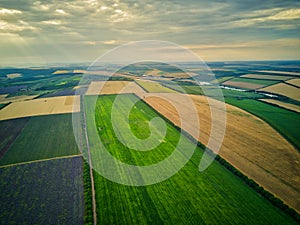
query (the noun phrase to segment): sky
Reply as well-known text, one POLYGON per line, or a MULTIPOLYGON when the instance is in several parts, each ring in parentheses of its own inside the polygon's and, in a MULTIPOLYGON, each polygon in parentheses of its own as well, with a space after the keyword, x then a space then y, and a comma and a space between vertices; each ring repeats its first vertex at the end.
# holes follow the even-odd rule
POLYGON ((136 1, 126 0, 100 1, 94 0, 61 1, 49 0, 42 1, 28 0, 0 0, 0 65, 78 62, 88 62, 93 61, 106 52, 120 45, 143 40, 159 40, 173 42, 189 49, 206 61, 257 60, 300 60, 300 0, 269 0, 265 1, 255 0, 226 0, 222 1, 182 0, 150 0, 136 1))

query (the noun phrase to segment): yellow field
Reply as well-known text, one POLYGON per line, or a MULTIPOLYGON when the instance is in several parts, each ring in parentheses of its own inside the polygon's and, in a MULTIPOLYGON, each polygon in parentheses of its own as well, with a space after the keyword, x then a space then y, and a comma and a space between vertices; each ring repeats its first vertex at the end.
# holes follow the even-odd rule
POLYGON ((11 102, 17 102, 29 100, 33 99, 39 96, 37 95, 32 95, 28 96, 26 95, 23 95, 19 96, 15 96, 7 98, 0 97, 0 104, 5 104, 11 102))
POLYGON ((145 74, 151 76, 160 76, 164 74, 164 72, 160 70, 156 69, 154 69, 152 70, 146 71, 145 74))
POLYGON ((4 94, 0 95, 0 104, 1 102, 1 101, 5 99, 7 95, 8 97, 8 94, 7 94, 4 94))
POLYGON ((289 97, 289 98, 294 99, 300 101, 300 88, 297 88, 293 86, 287 84, 281 83, 270 86, 267 87, 259 90, 269 92, 271 93, 278 94, 289 97))
POLYGON ((75 70, 72 72, 77 73, 89 74, 100 75, 110 75, 110 73, 106 71, 100 70, 93 71, 87 70, 75 70))
POLYGON ((248 78, 260 79, 271 80, 278 80, 282 81, 287 80, 292 78, 294 77, 289 76, 285 76, 273 75, 269 75, 253 74, 245 74, 247 75, 243 75, 239 77, 248 78))
POLYGON ((258 89, 264 87, 265 85, 256 84, 245 82, 240 82, 230 81, 230 80, 225 82, 222 84, 226 85, 239 88, 246 89, 258 89))
POLYGON ((72 73, 72 70, 57 70, 51 74, 58 74, 56 75, 68 73, 72 73))
POLYGON ((197 73, 189 72, 188 73, 182 72, 177 72, 173 73, 165 72, 160 70, 154 69, 155 70, 148 71, 145 73, 146 75, 155 76, 160 76, 176 78, 189 78, 193 76, 198 75, 197 73))
POLYGON ((7 74, 6 77, 10 79, 21 77, 22 77, 22 75, 18 73, 15 73, 11 74, 7 74))
POLYGON ((296 86, 300 88, 300 78, 296 78, 298 79, 293 79, 286 81, 288 83, 296 86))
POLYGON ((58 96, 60 97, 45 98, 37 99, 26 101, 12 103, 1 110, 0 111, 0 120, 4 120, 16 118, 35 116, 43 115, 56 114, 79 112, 80 110, 80 96, 58 96), (75 100, 74 109, 73 108, 73 104, 75 100))
POLYGON ((287 109, 292 110, 296 112, 300 113, 300 106, 288 103, 282 102, 277 100, 271 99, 259 99, 262 101, 269 103, 274 104, 287 109))
MULTIPOLYGON (((237 168, 271 192, 299 211, 300 207, 298 199, 300 198, 300 181, 299 177, 300 171, 300 156, 296 149, 277 132, 264 121, 238 108, 227 105, 227 124, 225 137, 219 154, 237 168)), ((186 117, 181 119, 189 124, 184 129, 192 135, 196 134, 195 122, 190 119, 190 110, 185 101, 180 102, 181 98, 176 94, 171 93, 155 94, 156 97, 148 97, 152 95, 150 93, 143 96, 145 101, 155 109, 177 125, 181 127, 180 119, 174 107, 164 99, 171 99, 175 100, 177 105, 180 104, 182 109, 186 110, 186 117)), ((191 96, 196 105, 200 122, 200 142, 207 145, 210 134, 211 124, 211 113, 206 96, 191 96)))
POLYGON ((109 94, 128 93, 144 93, 145 91, 139 86, 134 82, 124 81, 97 81, 95 82, 91 82, 88 89, 86 93, 86 95, 90 95, 109 94))
POLYGON ((152 81, 136 80, 137 83, 146 90, 151 93, 175 93, 177 92, 173 90, 163 86, 160 84, 156 82, 152 81))
POLYGON ((256 69, 256 72, 262 72, 269 73, 278 74, 293 75, 300 76, 300 73, 296 72, 281 71, 267 70, 259 70, 257 71, 256 69))

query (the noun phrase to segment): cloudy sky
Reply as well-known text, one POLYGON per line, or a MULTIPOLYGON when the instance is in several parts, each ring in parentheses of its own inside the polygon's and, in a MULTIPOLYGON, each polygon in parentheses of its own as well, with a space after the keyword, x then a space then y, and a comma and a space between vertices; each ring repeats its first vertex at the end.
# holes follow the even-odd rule
POLYGON ((121 44, 144 40, 160 40, 174 42, 190 49, 196 53, 203 59, 209 61, 238 60, 257 60, 300 59, 300 0, 269 0, 265 1, 253 0, 227 0, 223 1, 181 0, 148 0, 138 1, 122 0, 104 1, 90 0, 62 1, 48 0, 44 1, 26 0, 0 0, 0 65, 13 64, 93 61, 97 57, 109 50, 121 44))

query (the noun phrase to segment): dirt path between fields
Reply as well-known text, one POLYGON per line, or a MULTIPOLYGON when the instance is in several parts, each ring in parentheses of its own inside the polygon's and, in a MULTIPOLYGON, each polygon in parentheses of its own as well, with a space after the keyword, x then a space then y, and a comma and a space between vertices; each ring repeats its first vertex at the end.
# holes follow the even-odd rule
POLYGON ((90 168, 90 172, 92 193, 92 197, 93 213, 94 225, 97 225, 97 216, 96 207, 95 190, 94 184, 93 169, 92 165, 91 154, 89 145, 89 141, 87 131, 86 114, 85 110, 84 109, 84 101, 81 101, 82 103, 84 119, 84 131, 86 139, 87 148, 88 154, 88 160, 90 168))
POLYGON ((50 161, 48 160, 63 159, 76 157, 83 156, 80 154, 76 155, 72 155, 66 156, 56 157, 44 159, 29 161, 17 163, 11 164, 0 166, 0 169, 3 168, 14 166, 16 166, 21 165, 34 163, 39 162, 50 161))

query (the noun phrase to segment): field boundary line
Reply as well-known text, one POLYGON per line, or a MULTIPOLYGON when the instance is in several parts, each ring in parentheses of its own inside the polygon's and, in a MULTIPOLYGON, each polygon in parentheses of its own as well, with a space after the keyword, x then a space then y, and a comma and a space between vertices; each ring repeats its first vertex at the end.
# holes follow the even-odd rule
MULTIPOLYGON (((8 144, 7 149, 5 149, 6 145, 4 148, 5 150, 1 153, 0 154, 0 160, 2 159, 6 152, 10 149, 13 144, 18 138, 24 130, 28 123, 29 123, 30 119, 30 117, 27 117, 23 118, 19 118, 21 119, 25 119, 23 120, 27 119, 27 120, 22 128, 19 132, 15 137, 13 141, 11 142, 13 143, 8 144)), ((18 117, 17 119, 19 119, 18 117)), ((0 121, 1 123, 1 119, 0 121)))
POLYGON ((35 160, 23 162, 11 164, 0 166, 0 169, 3 168, 14 166, 29 164, 38 162, 42 162, 47 161, 59 159, 71 158, 75 157, 82 156, 82 154, 79 154, 75 155, 64 156, 49 158, 45 159, 35 160))
MULTIPOLYGON (((141 85, 135 80, 133 82, 135 83, 140 87, 147 93, 150 93, 148 90, 141 85)), ((134 94, 135 94, 135 93, 134 92, 134 94)))
MULTIPOLYGON (((252 111, 245 108, 242 108, 236 105, 232 104, 228 103, 225 103, 235 107, 239 108, 256 117, 260 119, 266 123, 272 128, 280 135, 289 143, 293 146, 298 153, 300 152, 300 148, 290 139, 290 137, 283 132, 274 125, 269 121, 265 119, 261 116, 255 112, 250 112, 252 111)), ((269 105, 275 107, 277 107, 283 110, 289 111, 294 113, 298 113, 288 109, 286 109, 282 107, 275 105, 273 105, 270 103, 262 101, 259 98, 258 100, 252 99, 255 101, 269 105)))
MULTIPOLYGON (((285 82, 288 80, 284 81, 283 83, 294 87, 300 89, 300 87, 291 83, 285 82)), ((295 79, 294 77, 293 79, 295 79)), ((297 79, 297 78, 296 77, 296 79, 297 79)), ((291 78, 291 80, 292 80, 292 79, 291 78)))
POLYGON ((90 150, 88 137, 87 130, 86 115, 84 101, 84 96, 81 96, 81 100, 83 109, 82 111, 83 113, 84 127, 84 131, 86 140, 88 156, 88 162, 90 166, 90 171, 91 183, 92 197, 93 213, 94 225, 97 225, 97 216, 96 207, 95 190, 94 184, 93 169, 91 157, 91 153, 90 150))

